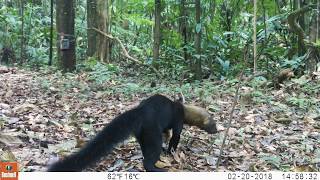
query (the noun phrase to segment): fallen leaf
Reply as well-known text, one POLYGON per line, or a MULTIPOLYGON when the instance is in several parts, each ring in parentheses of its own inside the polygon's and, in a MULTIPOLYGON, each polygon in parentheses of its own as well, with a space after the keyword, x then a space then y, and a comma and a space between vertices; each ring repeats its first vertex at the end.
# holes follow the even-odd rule
POLYGON ((285 117, 280 117, 278 118, 274 118, 274 121, 278 123, 285 124, 286 124, 286 125, 291 123, 293 121, 289 118, 285 117))
POLYGON ((26 112, 34 111, 34 110, 39 108, 36 106, 37 105, 27 103, 25 103, 23 104, 18 106, 14 108, 13 107, 13 111, 17 114, 20 114, 26 112))
POLYGON ((291 169, 291 171, 298 172, 316 172, 318 171, 311 166, 309 165, 302 165, 300 166, 296 166, 291 169))
POLYGON ((171 167, 172 165, 169 159, 169 158, 161 156, 159 161, 156 162, 155 166, 159 168, 162 168, 171 167))
POLYGON ((218 158, 216 157, 211 156, 207 156, 205 157, 208 164, 212 166, 216 166, 216 165, 218 158))
POLYGON ((10 108, 10 105, 4 103, 0 103, 0 109, 6 110, 10 108))
POLYGON ((11 151, 7 150, 6 150, 2 152, 1 152, 0 156, 0 160, 4 162, 13 162, 17 161, 16 157, 14 155, 11 151))
POLYGON ((18 145, 24 143, 17 137, 5 134, 0 133, 0 142, 1 142, 8 146, 13 145, 18 145))

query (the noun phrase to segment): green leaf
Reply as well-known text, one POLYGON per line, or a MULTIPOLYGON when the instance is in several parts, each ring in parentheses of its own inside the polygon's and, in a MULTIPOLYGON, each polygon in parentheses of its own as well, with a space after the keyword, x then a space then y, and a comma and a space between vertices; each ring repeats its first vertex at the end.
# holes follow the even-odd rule
POLYGON ((235 33, 233 32, 227 31, 223 33, 224 36, 229 35, 233 35, 235 33))
POLYGON ((196 26, 196 33, 200 33, 201 29, 201 24, 199 22, 196 26))
POLYGON ((268 163, 273 165, 278 168, 280 167, 281 162, 281 158, 277 156, 273 155, 267 155, 261 158, 268 163))

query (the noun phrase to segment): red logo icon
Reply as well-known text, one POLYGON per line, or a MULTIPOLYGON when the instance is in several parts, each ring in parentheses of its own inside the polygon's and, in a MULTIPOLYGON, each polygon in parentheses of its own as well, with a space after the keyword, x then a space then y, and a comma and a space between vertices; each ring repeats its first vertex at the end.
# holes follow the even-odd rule
POLYGON ((18 163, 16 162, 1 162, 0 160, 0 180, 18 180, 18 163))

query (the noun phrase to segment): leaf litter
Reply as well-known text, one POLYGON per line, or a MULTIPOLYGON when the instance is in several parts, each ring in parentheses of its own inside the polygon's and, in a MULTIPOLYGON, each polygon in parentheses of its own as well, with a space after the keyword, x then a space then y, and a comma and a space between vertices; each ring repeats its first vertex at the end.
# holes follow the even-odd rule
MULTIPOLYGON (((319 171, 320 161, 320 115, 319 90, 312 90, 313 93, 307 92, 308 88, 303 89, 300 81, 296 85, 294 80, 280 90, 266 90, 261 92, 245 85, 241 88, 243 92, 237 107, 222 157, 222 164, 219 169, 215 169, 226 123, 230 110, 234 93, 233 83, 212 84, 205 82, 208 86, 214 86, 214 92, 210 92, 208 96, 197 98, 196 90, 189 90, 188 102, 202 106, 206 106, 218 124, 219 133, 215 135, 210 135, 200 129, 186 125, 183 131, 179 147, 173 155, 163 154, 157 165, 166 168, 170 171, 293 171, 319 171), (304 97, 300 94, 309 94, 304 97)), ((131 90, 144 86, 115 79, 103 83, 104 89, 99 88, 90 81, 86 73, 66 75, 44 71, 34 72, 13 68, 0 72, 0 154, 1 160, 17 160, 21 165, 21 171, 45 171, 48 164, 52 163, 60 158, 78 150, 101 129, 116 116, 137 105, 142 99, 152 95, 153 91, 134 91, 129 96, 122 91, 124 84, 129 84, 131 90)), ((141 150, 138 144, 133 137, 118 145, 113 151, 94 166, 90 167, 85 171, 143 171, 141 150)), ((314 80, 308 80, 308 84, 319 84, 319 78, 314 80)), ((175 95, 165 91, 161 92, 172 97, 175 95)), ((166 86, 173 89, 175 84, 166 86)))

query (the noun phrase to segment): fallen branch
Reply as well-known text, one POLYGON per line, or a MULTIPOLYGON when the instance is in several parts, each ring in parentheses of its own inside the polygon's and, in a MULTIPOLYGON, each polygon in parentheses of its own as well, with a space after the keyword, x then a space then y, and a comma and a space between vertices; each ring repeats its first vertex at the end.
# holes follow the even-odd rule
POLYGON ((122 50, 124 56, 129 59, 133 61, 138 64, 149 67, 156 73, 158 77, 162 77, 161 76, 159 72, 155 67, 151 66, 149 66, 143 63, 137 59, 129 55, 129 54, 125 47, 119 38, 115 37, 113 37, 113 36, 106 33, 96 28, 89 28, 87 29, 91 29, 99 33, 112 40, 114 40, 118 43, 119 43, 120 46, 122 50))

